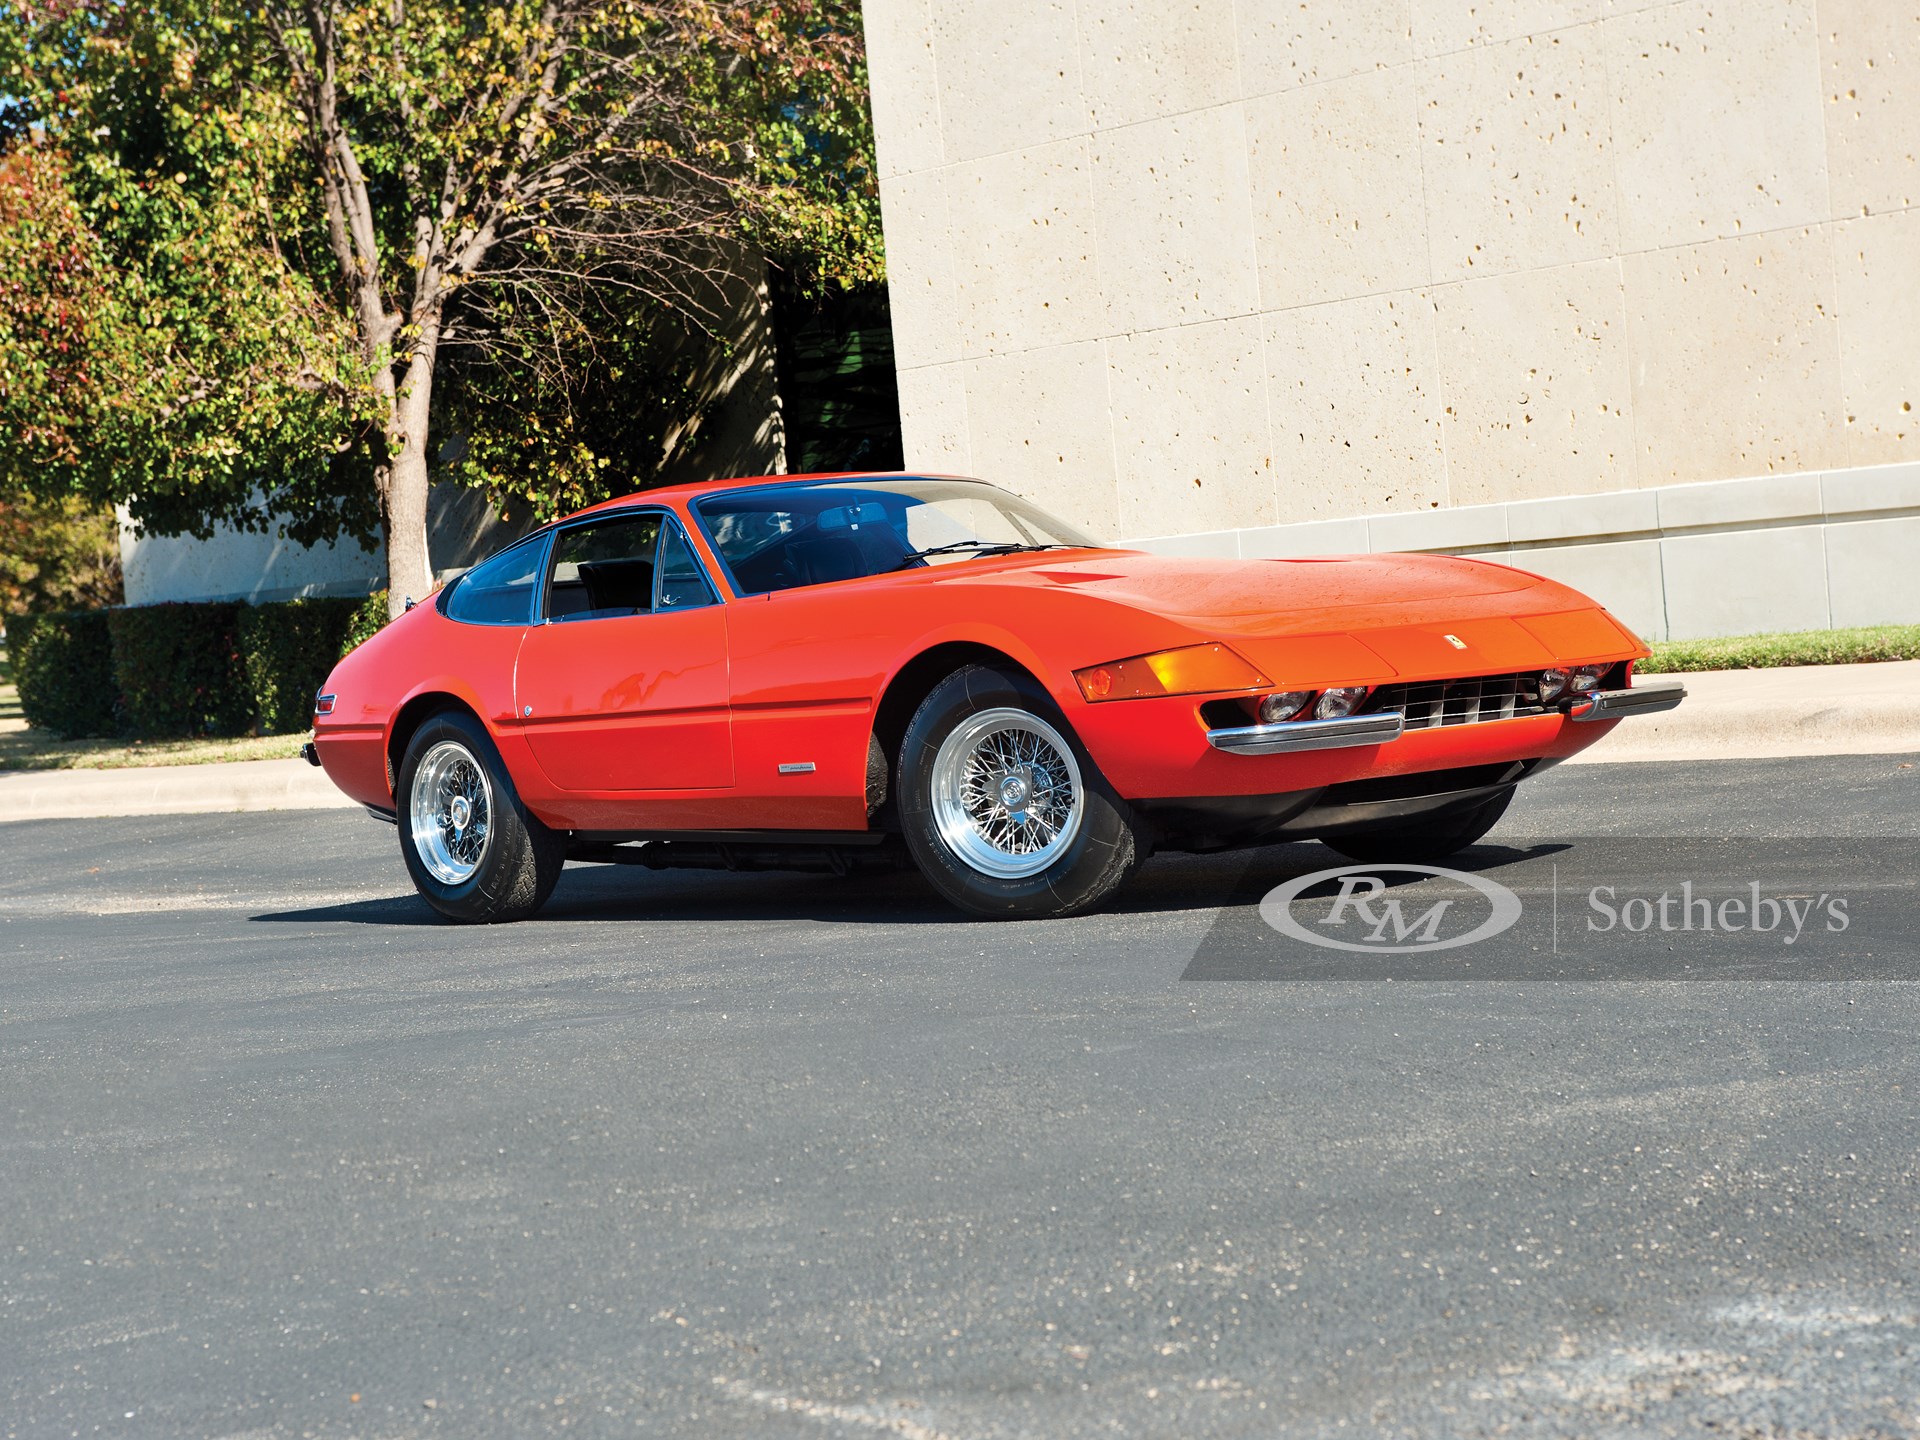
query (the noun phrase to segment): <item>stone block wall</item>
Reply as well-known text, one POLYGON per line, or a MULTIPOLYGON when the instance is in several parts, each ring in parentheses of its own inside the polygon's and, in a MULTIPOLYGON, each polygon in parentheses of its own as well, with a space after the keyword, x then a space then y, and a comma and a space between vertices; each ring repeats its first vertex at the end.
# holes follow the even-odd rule
MULTIPOLYGON (((1606 531, 1645 491, 1703 496, 1659 574, 1661 627, 1676 635, 1768 628, 1761 616, 1705 603, 1682 573, 1700 567, 1710 596, 1748 546, 1733 498, 1701 483, 1795 475, 1800 485, 1888 486, 1920 444, 1920 7, 1911 0, 1152 0, 867 0, 866 11, 907 465, 994 478, 1112 538, 1177 537, 1400 515, 1421 540, 1444 532, 1446 511, 1606 496, 1604 504, 1544 510, 1542 546, 1643 543, 1666 530, 1606 531)), ((1913 608, 1914 580, 1867 614, 1913 608)), ((1869 497, 1883 519, 1902 509, 1890 491, 1869 497)), ((1803 525, 1825 555, 1823 510, 1803 525)))

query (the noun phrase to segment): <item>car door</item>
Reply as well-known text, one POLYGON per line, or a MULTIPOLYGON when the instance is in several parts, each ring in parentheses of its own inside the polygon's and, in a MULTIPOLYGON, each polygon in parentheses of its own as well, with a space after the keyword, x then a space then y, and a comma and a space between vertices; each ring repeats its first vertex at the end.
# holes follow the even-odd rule
POLYGON ((557 789, 574 792, 648 792, 726 788, 733 783, 726 630, 723 608, 674 517, 651 508, 604 514, 557 531, 550 551, 542 621, 529 630, 521 647, 515 685, 519 721, 536 761, 557 789))

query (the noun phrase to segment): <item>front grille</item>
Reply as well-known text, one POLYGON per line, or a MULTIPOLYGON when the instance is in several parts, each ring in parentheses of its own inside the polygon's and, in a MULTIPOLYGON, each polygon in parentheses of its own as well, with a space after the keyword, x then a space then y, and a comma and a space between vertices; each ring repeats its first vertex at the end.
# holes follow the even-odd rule
POLYGON ((1485 722, 1545 713, 1540 703, 1537 671, 1378 686, 1370 695, 1361 713, 1402 712, 1406 731, 1485 722))

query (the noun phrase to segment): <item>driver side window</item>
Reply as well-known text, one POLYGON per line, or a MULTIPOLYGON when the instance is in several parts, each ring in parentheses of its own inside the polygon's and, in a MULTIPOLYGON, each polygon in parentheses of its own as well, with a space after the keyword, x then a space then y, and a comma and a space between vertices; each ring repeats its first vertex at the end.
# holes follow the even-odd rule
POLYGON ((563 530, 556 538, 548 582, 546 617, 555 622, 608 618, 699 607, 715 602, 712 592, 678 524, 657 512, 616 516, 563 530))
POLYGON ((603 520, 564 530, 556 537, 547 593, 546 618, 556 622, 623 616, 650 612, 653 606, 654 568, 661 518, 651 513, 603 520))

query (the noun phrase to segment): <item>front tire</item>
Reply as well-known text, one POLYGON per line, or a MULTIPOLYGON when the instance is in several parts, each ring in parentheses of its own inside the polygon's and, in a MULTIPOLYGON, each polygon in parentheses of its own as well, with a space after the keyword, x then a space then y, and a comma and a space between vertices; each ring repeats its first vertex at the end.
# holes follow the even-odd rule
POLYGON ((1448 857, 1483 838, 1502 817, 1514 796, 1511 787, 1466 811, 1425 821, 1322 837, 1322 842, 1341 855, 1363 863, 1427 863, 1448 857))
POLYGON ((1129 806, 1112 790, 1043 688, 1026 675, 971 665, 941 681, 915 712, 902 745, 898 805, 905 840, 915 863, 936 890, 965 911, 991 918, 1051 918, 1085 911, 1110 895, 1146 856, 1145 836, 1129 806))
POLYGON ((465 712, 443 711, 430 717, 411 737, 397 777, 395 798, 403 859, 418 891, 437 912, 460 923, 488 923, 518 920, 535 913, 551 895, 564 865, 564 840, 524 809, 498 752, 481 723, 465 712))

